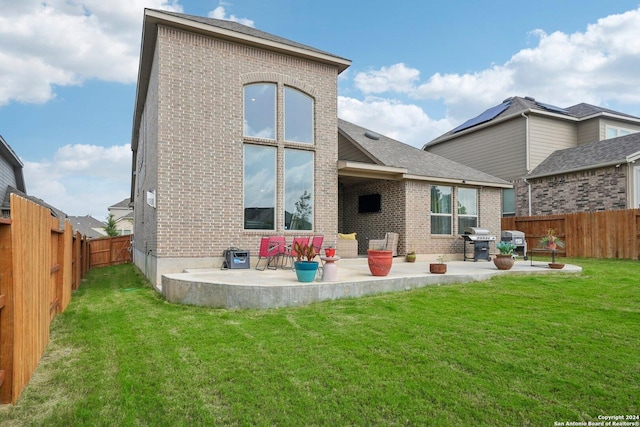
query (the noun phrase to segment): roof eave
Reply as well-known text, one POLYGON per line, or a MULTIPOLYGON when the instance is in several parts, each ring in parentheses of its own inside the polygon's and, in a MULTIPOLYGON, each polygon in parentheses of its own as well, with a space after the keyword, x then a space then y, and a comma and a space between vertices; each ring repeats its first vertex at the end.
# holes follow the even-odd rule
POLYGON ((447 178, 432 176, 426 176, 411 174, 404 174, 403 179, 414 180, 436 182, 448 183, 452 184, 473 186, 488 187, 503 188, 507 189, 509 188, 513 188, 513 184, 507 182, 501 183, 486 181, 467 180, 451 178, 447 178))
POLYGON ((338 176, 347 176, 365 178, 369 178, 395 180, 401 180, 406 173, 408 172, 406 168, 394 167, 358 162, 352 161, 338 160, 338 176))
POLYGON ((617 160, 605 162, 597 164, 591 165, 587 165, 575 168, 563 170, 554 171, 546 173, 528 175, 524 177, 527 179, 535 179, 558 175, 574 173, 596 169, 613 166, 617 166, 621 164, 628 163, 626 158, 617 160))

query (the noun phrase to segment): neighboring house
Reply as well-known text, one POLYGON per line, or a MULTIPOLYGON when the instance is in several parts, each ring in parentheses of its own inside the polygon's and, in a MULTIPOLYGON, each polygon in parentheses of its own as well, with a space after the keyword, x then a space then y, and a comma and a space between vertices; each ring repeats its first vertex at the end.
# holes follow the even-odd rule
POLYGON ((60 228, 64 229, 64 222, 67 216, 64 212, 50 205, 41 199, 27 195, 23 172, 23 164, 15 153, 1 135, 0 137, 0 197, 0 204, 0 217, 10 218, 10 194, 16 194, 50 210, 52 216, 59 219, 60 228))
POLYGON ((116 228, 120 235, 126 235, 133 234, 134 220, 133 209, 130 205, 130 198, 127 198, 113 205, 108 208, 109 213, 112 214, 114 219, 116 223, 116 228))
MULTIPOLYGON (((475 168, 513 183, 515 189, 503 191, 502 215, 533 215, 542 213, 534 210, 535 202, 528 197, 529 187, 523 178, 530 173, 556 150, 562 150, 634 133, 640 131, 640 118, 603 108, 583 103, 566 108, 562 108, 539 102, 532 98, 511 97, 425 145, 423 149, 475 168)), ((612 201, 610 208, 615 208, 612 201)))
POLYGON ((325 245, 335 244, 337 232, 358 232, 364 254, 368 238, 382 238, 387 231, 400 233, 400 250, 412 249, 422 253, 462 252, 462 239, 457 235, 464 226, 479 225, 500 232, 499 189, 512 187, 507 182, 337 119, 337 78, 350 64, 349 60, 233 22, 145 9, 142 46, 132 133, 133 166, 131 199, 134 207, 134 262, 156 287, 161 287, 161 276, 188 268, 221 266, 223 250, 234 247, 250 250, 255 260, 262 235, 325 235, 325 245), (363 207, 377 212, 358 213, 361 199, 363 207))
POLYGON ((415 251, 419 253, 462 253, 463 240, 459 236, 466 227, 477 226, 491 230, 494 235, 500 233, 500 189, 512 187, 508 182, 472 168, 394 140, 343 120, 338 121, 339 224, 341 230, 357 233, 360 253, 366 254, 368 240, 382 238, 386 232, 396 232, 400 235, 399 252, 415 251), (382 197, 379 211, 359 213, 359 198, 378 194, 382 197))
POLYGON ((26 194, 26 190, 23 172, 23 164, 16 154, 1 135, 0 138, 0 202, 2 203, 0 217, 9 217, 9 196, 11 192, 16 191, 26 194))
MULTIPOLYGON (((640 132, 629 135, 582 145, 578 147, 555 151, 529 174, 525 177, 529 187, 522 185, 516 199, 524 201, 529 199, 527 191, 531 190, 531 210, 539 215, 554 214, 569 212, 587 212, 617 209, 640 208, 640 132)), ((529 209, 521 205, 520 210, 529 209)))
POLYGON ((88 216, 69 216, 68 218, 74 230, 74 232, 78 231, 84 235, 88 238, 95 238, 104 237, 108 234, 104 231, 105 223, 91 216, 87 215, 88 216))

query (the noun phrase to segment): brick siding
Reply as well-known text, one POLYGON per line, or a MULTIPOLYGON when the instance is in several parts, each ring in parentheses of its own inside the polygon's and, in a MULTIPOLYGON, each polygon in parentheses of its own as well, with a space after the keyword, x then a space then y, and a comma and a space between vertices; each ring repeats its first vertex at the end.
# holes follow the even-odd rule
MULTIPOLYGON (((578 212, 586 212, 603 211, 627 208, 627 180, 628 166, 624 164, 619 167, 610 167, 530 180, 531 188, 531 215, 545 215, 578 212)), ((527 185, 522 179, 516 182, 517 216, 525 216, 529 215, 528 206, 528 190, 527 185)))

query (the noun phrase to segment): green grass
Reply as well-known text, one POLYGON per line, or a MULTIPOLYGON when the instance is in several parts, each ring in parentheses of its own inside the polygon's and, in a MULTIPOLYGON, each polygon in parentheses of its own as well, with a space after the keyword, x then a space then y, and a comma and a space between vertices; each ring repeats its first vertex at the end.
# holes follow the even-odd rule
POLYGON ((130 265, 92 270, 65 312, 57 316, 52 324, 51 341, 35 375, 16 406, 0 411, 1 425, 136 425, 145 426, 218 425, 315 425, 552 426, 556 422, 596 420, 598 416, 640 413, 640 294, 638 261, 567 260, 583 266, 583 275, 501 276, 486 282, 451 285, 284 309, 233 311, 175 305, 165 302, 130 265))

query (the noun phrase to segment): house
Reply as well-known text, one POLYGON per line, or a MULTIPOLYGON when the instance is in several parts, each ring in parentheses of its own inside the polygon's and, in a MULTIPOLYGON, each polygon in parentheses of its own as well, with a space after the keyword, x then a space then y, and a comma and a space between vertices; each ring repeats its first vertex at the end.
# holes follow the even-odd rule
POLYGON ((390 139, 337 118, 337 78, 351 63, 347 59, 233 22, 147 9, 144 15, 142 45, 131 144, 133 153, 131 200, 133 204, 135 236, 133 243, 134 262, 159 290, 162 286, 162 275, 190 268, 221 266, 223 250, 233 247, 249 250, 255 259, 263 235, 324 235, 326 244, 335 244, 337 232, 357 232, 362 252, 366 252, 367 240, 383 238, 386 232, 399 232, 401 252, 409 248, 423 253, 462 252, 462 239, 457 235, 465 226, 482 225, 498 233, 500 224, 500 189, 512 187, 508 182, 390 139))
MULTIPOLYGON (((633 134, 595 142, 553 152, 525 178, 529 187, 520 187, 531 191, 531 210, 539 215, 546 215, 570 212, 588 212, 618 209, 640 208, 640 149, 640 133, 633 134)), ((517 194, 517 200, 527 199, 527 194, 517 194)))
POLYGON ((113 205, 109 206, 108 210, 109 214, 113 215, 113 218, 116 224, 116 228, 120 235, 128 235, 133 234, 133 210, 130 204, 130 198, 127 198, 113 205))
POLYGON ((0 217, 9 217, 9 196, 12 191, 19 191, 26 195, 26 190, 23 172, 23 164, 16 154, 0 134, 0 200, 2 203, 1 209, 2 211, 0 217))
POLYGON ((499 235, 500 227, 500 201, 501 189, 512 187, 508 182, 464 165, 405 144, 343 120, 338 119, 339 229, 357 233, 361 253, 366 254, 368 240, 383 237, 388 230, 400 234, 399 253, 414 251, 418 253, 461 253, 463 242, 459 237, 466 227, 482 226, 499 235), (373 212, 362 212, 362 198, 369 195, 381 195, 381 206, 373 212))
POLYGON ((10 198, 11 194, 16 194, 50 210, 52 216, 59 220, 60 228, 64 230, 64 222, 67 217, 66 213, 50 205, 41 199, 33 196, 27 195, 23 172, 23 164, 2 136, 0 136, 0 195, 2 198, 0 200, 0 217, 6 218, 10 217, 10 198))
MULTIPOLYGON (((534 215, 543 213, 534 209, 536 204, 529 196, 530 189, 526 177, 555 151, 579 147, 583 145, 631 134, 640 131, 640 118, 611 110, 583 103, 566 108, 562 108, 537 101, 530 97, 511 97, 426 144, 423 149, 480 170, 513 183, 515 188, 503 190, 502 212, 503 216, 518 215, 534 215)), ((614 209, 616 202, 602 204, 614 209)))
POLYGON ((91 216, 87 215, 85 216, 69 216, 68 219, 74 230, 74 232, 78 231, 89 239, 93 238, 97 238, 104 237, 108 234, 104 231, 105 223, 91 216))

